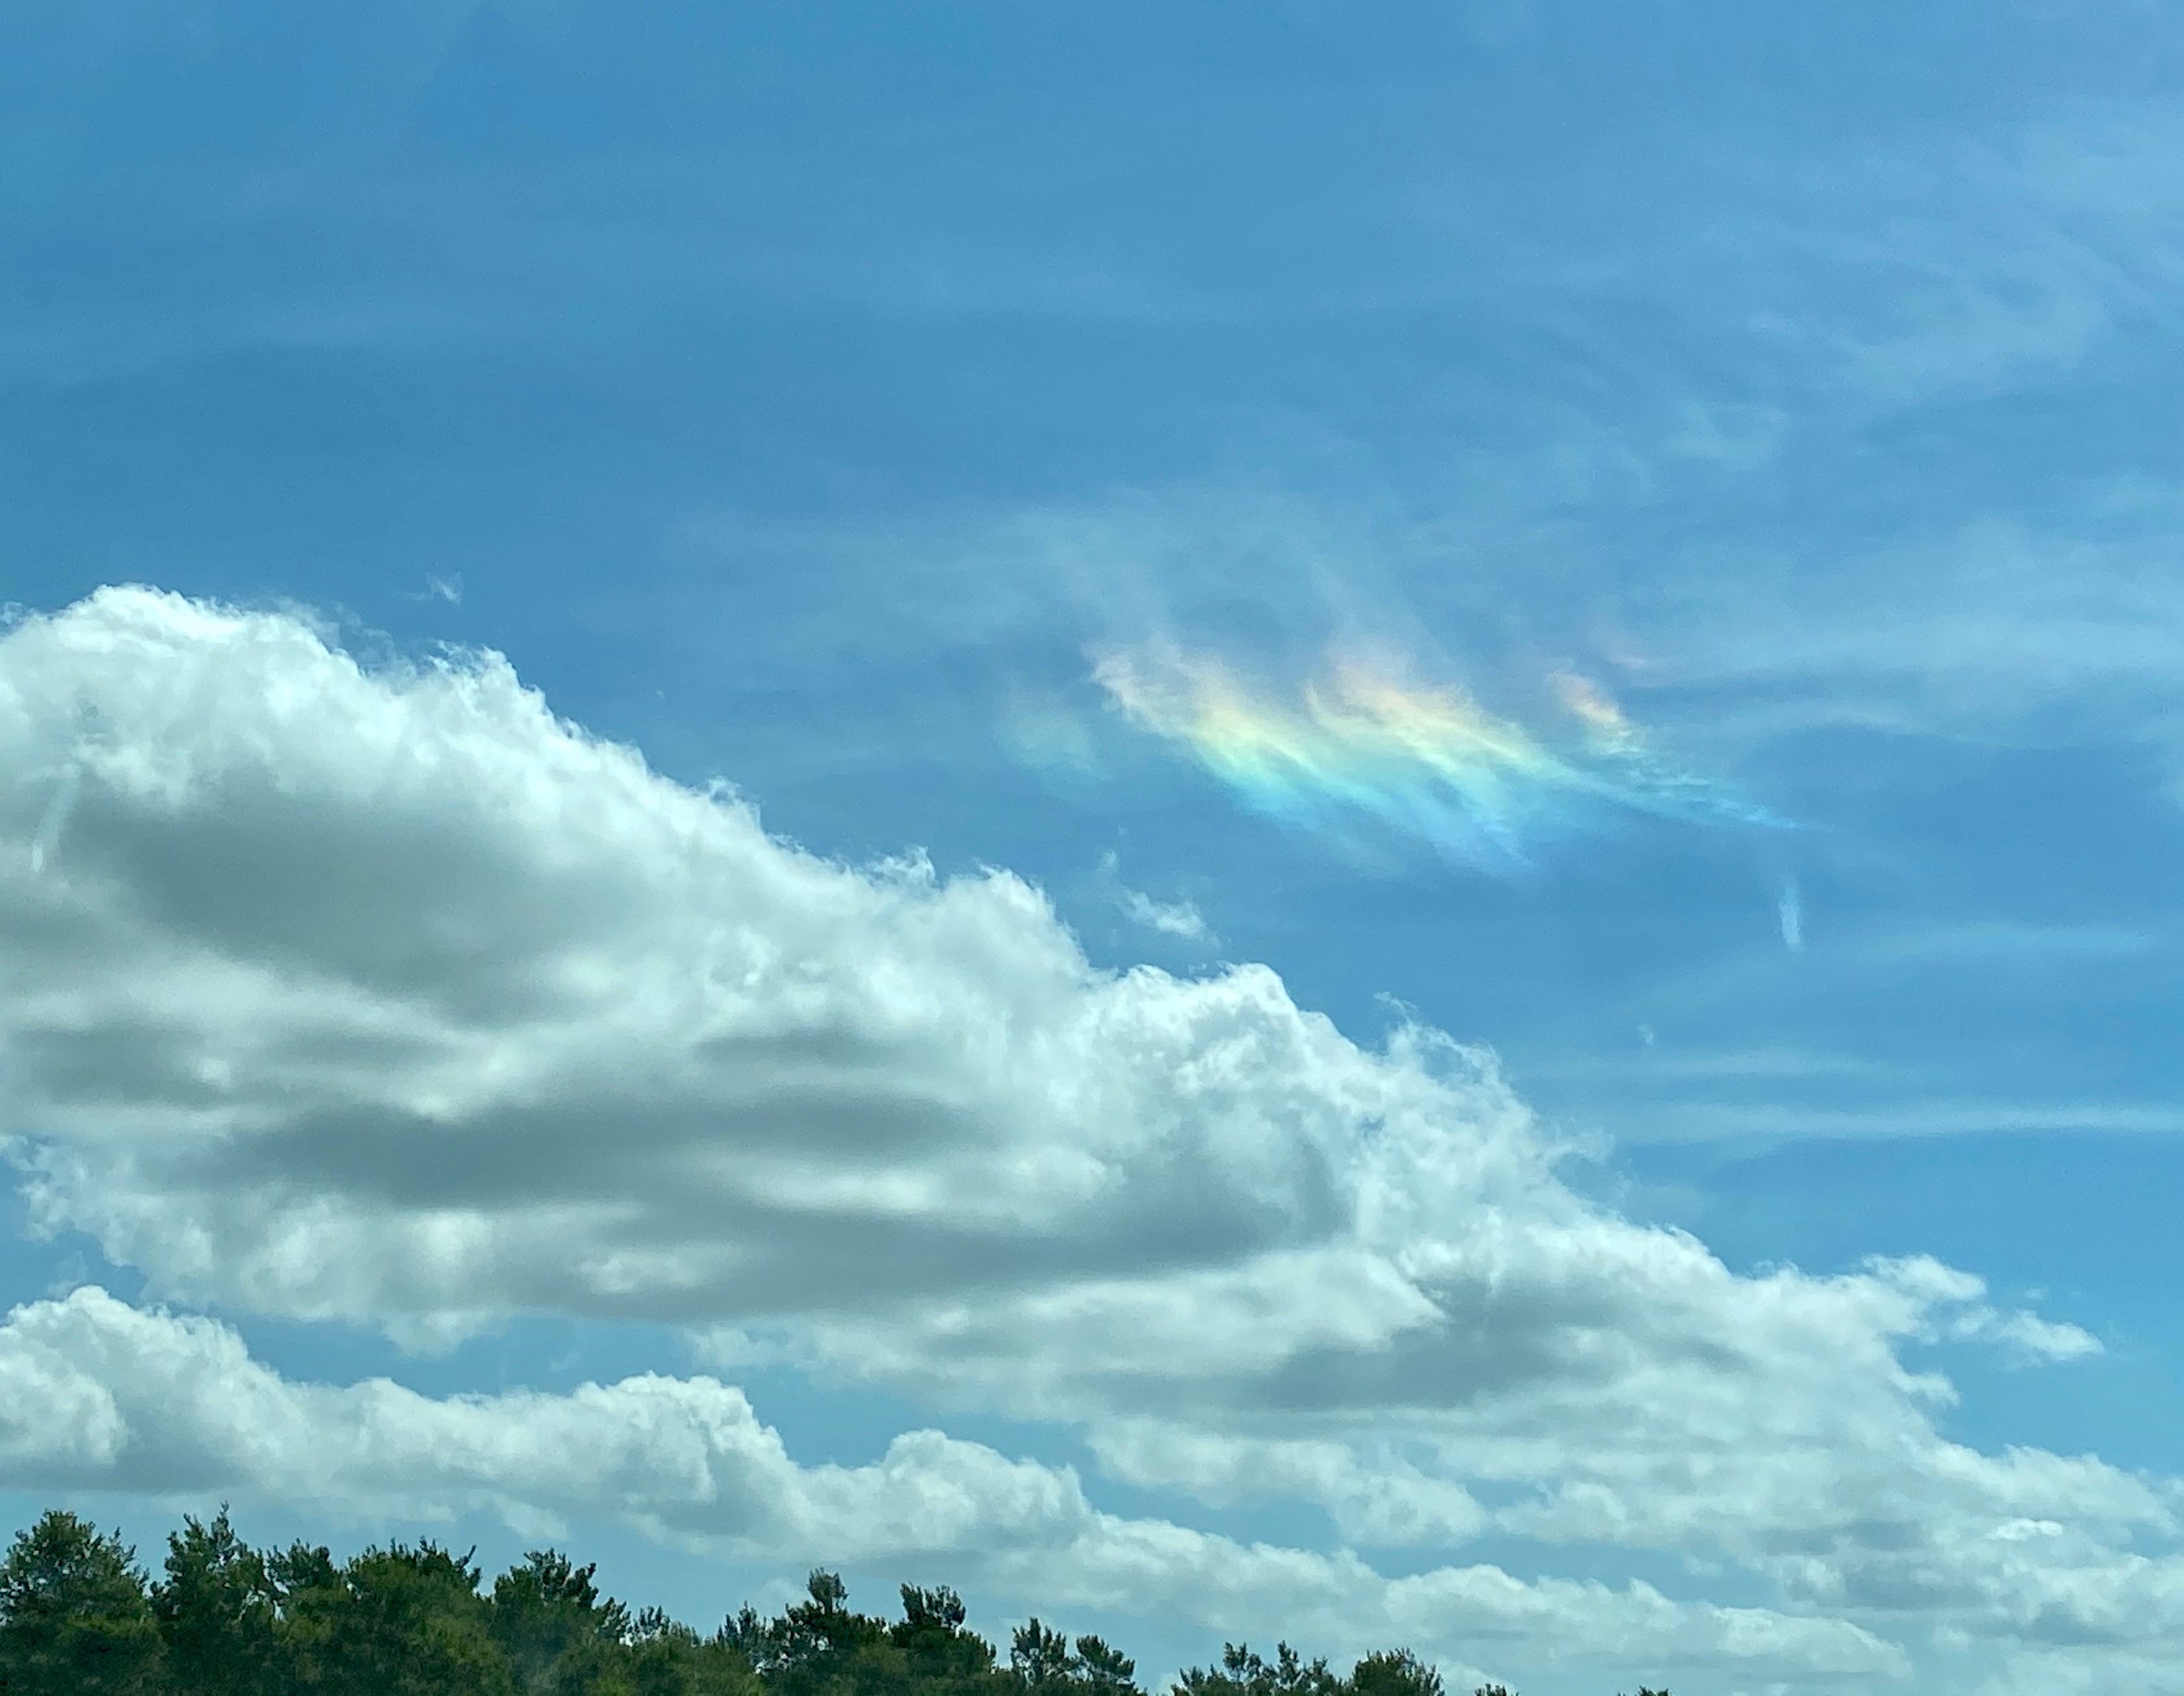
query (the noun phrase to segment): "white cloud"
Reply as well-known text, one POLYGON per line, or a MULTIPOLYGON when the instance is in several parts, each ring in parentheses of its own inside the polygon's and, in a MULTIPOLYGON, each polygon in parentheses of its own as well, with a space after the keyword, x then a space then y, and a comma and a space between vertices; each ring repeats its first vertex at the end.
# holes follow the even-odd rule
POLYGON ((1647 1586, 1519 1581, 1493 1565, 1446 1567, 1390 1581, 1352 1557, 1243 1544, 1162 1521, 1121 1518, 1093 1509, 1072 1470, 1019 1461, 930 1430, 904 1434, 866 1466, 799 1465, 738 1391, 707 1378, 638 1377, 557 1396, 524 1392, 435 1400, 380 1379, 344 1387, 290 1383, 250 1358, 234 1332, 209 1320, 139 1311, 92 1288, 15 1308, 0 1331, 0 1478, 17 1487, 134 1488, 171 1494, 239 1493, 358 1520, 443 1519, 464 1509, 495 1512, 524 1533, 556 1535, 573 1519, 612 1517, 686 1547, 783 1564, 957 1559, 959 1574, 1034 1603, 1162 1614, 1223 1632, 1249 1631, 1275 1619, 1353 1653, 1401 1637, 1459 1667, 1485 1643, 1535 1656, 1582 1639, 1580 1661, 1711 1665, 1763 1680, 1887 1674, 1903 1665, 1901 1652, 1853 1626, 1757 1609, 1674 1603, 1647 1586))
POLYGON ((1204 942, 1214 940, 1210 928, 1195 906, 1188 901, 1165 903, 1157 901, 1139 890, 1126 890, 1122 893, 1122 910, 1134 923, 1156 932, 1188 941, 1204 942))
POLYGON ((19 1388, 0 1416, 9 1482, 19 1487, 137 1489, 164 1494, 235 1491, 356 1518, 440 1519, 471 1509, 500 1513, 520 1529, 557 1530, 576 1517, 616 1517, 667 1537, 760 1558, 866 1559, 926 1552, 1068 1544, 1091 1516, 1072 1476, 923 1431, 898 1437, 882 1460, 865 1468, 797 1467, 738 1391, 711 1380, 641 1376, 558 1396, 526 1392, 434 1400, 382 1379, 341 1387, 288 1382, 252 1358, 233 1331, 209 1319, 132 1309, 96 1287, 15 1308, 0 1331, 0 1369, 19 1388))
POLYGON ((1217 947, 1219 940, 1195 903, 1186 899, 1165 903, 1121 881, 1118 856, 1111 851, 1101 857, 1094 882, 1131 923, 1146 929, 1181 940, 1217 947))
POLYGON ((1733 1637, 1814 1674, 1892 1665, 1858 1631, 1916 1644, 1954 1632, 1997 1667, 2020 1643, 2113 1638, 2132 1651, 2178 1634, 2175 1569, 2134 1544, 2174 1535, 2172 1483, 2027 1449, 1981 1454, 1936 1429, 1947 1381, 1906 1364, 1907 1349, 1951 1342, 2064 1360, 2098 1347, 2075 1326, 1992 1310, 1977 1279, 1918 1259, 1836 1276, 1736 1276, 1691 1236, 1637 1225, 1581 1200, 1557 1177, 1557 1152, 1486 1058, 1418 1029, 1363 1050, 1253 965, 1197 979, 1095 970, 1038 892, 1003 873, 940 882, 922 864, 850 869, 773 840, 733 795, 692 792, 554 718, 499 660, 369 673, 293 616, 237 614, 144 591, 113 591, 0 638, 0 832, 4 1095, 37 1221, 87 1231, 166 1299, 376 1325, 424 1342, 525 1310, 648 1317, 700 1328, 724 1362, 778 1357, 962 1407, 1075 1424, 1115 1477, 1221 1503, 1295 1497, 1322 1504, 1354 1544, 1457 1547, 1474 1534, 1659 1553, 1779 1585, 1790 1612, 1744 1614, 1456 1565, 1392 1582, 1345 1553, 1240 1549, 1186 1527, 1100 1515, 1071 1478, 928 1434, 905 1436, 878 1471, 791 1468, 734 1392, 699 1380, 471 1403, 281 1385, 216 1328, 76 1301, 22 1310, 0 1364, 12 1405, 51 1413, 6 1438, 20 1476, 174 1491, 254 1477, 274 1494, 316 1488, 282 1461, 297 1429, 353 1431, 381 1472, 328 1475, 333 1497, 493 1505, 512 1517, 598 1513, 756 1549, 923 1548, 1034 1561, 1056 1600, 1156 1607, 1188 1566, 1225 1631, 1421 1635, 1431 1619, 1529 1618, 1511 1643, 1678 1643, 1696 1665, 1733 1637), (196 1425, 148 1432, 148 1412, 230 1379, 196 1425), (155 1400, 126 1399, 145 1359, 167 1361, 155 1400), (74 803, 32 869, 66 773, 74 803))
MULTIPOLYGON (((1134 1269, 1217 1267, 1338 1234, 1370 1127, 1407 1124, 1494 1184, 1552 1189, 1545 1156, 1498 1083, 1434 1079, 1412 1057, 1361 1052, 1256 966, 1199 980, 1095 972, 1039 894, 1004 873, 939 884, 916 864, 857 873, 770 840, 745 806, 682 789, 555 721, 499 662, 369 677, 292 618, 232 616, 143 593, 116 593, 12 632, 0 652, 0 745, 12 769, 81 773, 68 841, 36 878, 20 858, 0 890, 0 923, 18 962, 3 1008, 14 1097, 41 1219, 86 1229, 174 1294, 305 1316, 454 1324, 528 1307, 711 1319, 838 1307, 1134 1269)), ((8 791, 0 827, 30 835, 51 784, 8 791)))

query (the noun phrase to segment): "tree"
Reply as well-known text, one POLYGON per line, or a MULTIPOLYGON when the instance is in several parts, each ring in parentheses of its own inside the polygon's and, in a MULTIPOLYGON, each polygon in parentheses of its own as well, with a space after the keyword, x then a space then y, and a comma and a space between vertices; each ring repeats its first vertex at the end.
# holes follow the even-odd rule
POLYGON ((807 1600, 792 1605, 774 1621, 763 1621, 748 1605, 722 1627, 722 1640, 742 1653, 770 1689, 785 1696, 877 1696, 877 1693, 908 1687, 907 1660, 890 1641, 886 1621, 850 1611, 846 1605, 846 1587, 838 1574, 816 1569, 807 1578, 807 1600))
POLYGON ((170 1535, 164 1579, 152 1591, 151 1605, 164 1645, 168 1688, 177 1696, 270 1696, 274 1686, 278 1647, 276 1637, 277 1592, 265 1558, 236 1536, 225 1506, 209 1525, 187 1516, 181 1531, 170 1535))
POLYGON ((275 1688, 285 1696, 298 1696, 336 1688, 337 1669, 332 1661, 337 1627, 349 1602, 348 1592, 327 1548, 296 1542, 285 1550, 275 1551, 264 1558, 275 1604, 275 1688))
POLYGON ((1323 1658, 1305 1662, 1287 1643, 1278 1643, 1276 1660, 1271 1665, 1244 1644, 1224 1644, 1222 1671, 1191 1668, 1181 1674, 1177 1688, 1189 1696, 1341 1696, 1345 1682, 1331 1671, 1323 1658))
MULTIPOLYGON (((894 1621, 853 1611, 838 1573, 813 1570, 803 1598, 767 1619, 746 1604, 708 1639, 654 1607, 636 1615, 599 1590, 595 1569, 554 1549, 533 1550, 482 1593, 475 1561, 428 1542, 370 1548, 345 1562, 304 1542, 260 1552, 237 1536, 225 1506, 209 1522, 191 1516, 169 1537, 162 1577, 149 1584, 129 1546, 69 1513, 49 1513, 15 1537, 0 1561, 0 1696, 1142 1696, 1133 1661, 1095 1635, 1067 1636, 1034 1616, 1013 1632, 1006 1661, 969 1625, 963 1598, 948 1587, 901 1586, 901 1618, 894 1621)), ((1343 1676, 1282 1642, 1270 1660, 1242 1644, 1225 1643, 1218 1666, 1185 1671, 1166 1696, 1447 1696, 1440 1674, 1407 1649, 1367 1654, 1343 1676)), ((1514 1696, 1504 1685, 1485 1684, 1474 1696, 1514 1696)), ((1641 1685, 1637 1696, 1669 1696, 1641 1685)))
POLYGON ((1070 1660, 1067 1639, 1062 1633, 1047 1627, 1035 1616, 1013 1632, 1010 1667, 1017 1681, 1029 1691, 1044 1692, 1069 1681, 1070 1660))
POLYGON ((946 1587, 928 1589, 905 1584, 900 1590, 905 1618, 888 1631, 889 1642, 903 1654, 905 1671, 913 1688, 940 1696, 994 1696, 998 1677, 993 1646, 965 1626, 966 1609, 958 1593, 946 1587))
POLYGON ((523 1564, 501 1575, 494 1582, 489 1613, 489 1632, 509 1658, 519 1688, 538 1696, 571 1696, 592 1689, 622 1657, 619 1654, 632 1625, 626 1607, 610 1598, 603 1602, 592 1580, 596 1565, 576 1566, 568 1557, 551 1549, 529 1551, 523 1564))
POLYGON ((1013 1633, 1010 1671, 1016 1682, 1028 1690, 1077 1696, 1140 1696, 1134 1680, 1134 1663, 1095 1635, 1078 1636, 1072 1649, 1064 1634, 1046 1627, 1035 1617, 1013 1633))
POLYGON ((133 1549, 72 1514, 53 1510, 15 1537, 0 1569, 0 1691, 6 1696, 148 1696, 155 1690, 162 1655, 161 1638, 133 1549))
POLYGON ((1352 1696, 1444 1696, 1444 1684, 1440 1674, 1407 1649, 1369 1654, 1355 1664, 1347 1682, 1352 1696))
POLYGON ((625 1660, 627 1680, 632 1696, 763 1696, 763 1688, 743 1655, 721 1635, 707 1642, 688 1626, 673 1620, 658 1608, 648 1607, 638 1615, 632 1629, 625 1660))
POLYGON ((1097 1696, 1140 1696, 1134 1678, 1135 1663, 1095 1635, 1086 1634, 1075 1638, 1073 1669, 1077 1682, 1097 1696))
POLYGON ((480 1573, 470 1561, 428 1542, 414 1547, 401 1543, 367 1548, 340 1569, 338 1587, 324 1594, 315 1682, 308 1688, 335 1696, 516 1696, 517 1688, 509 1659, 488 1631, 486 1601, 476 1591, 480 1573))

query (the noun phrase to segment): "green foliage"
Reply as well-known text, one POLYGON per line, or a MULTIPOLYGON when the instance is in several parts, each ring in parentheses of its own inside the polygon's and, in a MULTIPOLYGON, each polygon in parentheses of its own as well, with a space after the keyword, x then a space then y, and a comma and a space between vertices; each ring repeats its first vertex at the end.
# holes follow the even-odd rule
POLYGON ((1360 1660, 1353 1668, 1348 1682, 1351 1696, 1445 1696, 1443 1682, 1440 1674, 1407 1649, 1373 1653, 1360 1660))
POLYGON ((1048 1629, 1035 1617, 1014 1632, 1011 1656, 1011 1682, 1018 1690, 1044 1693, 1044 1696, 1119 1696, 1135 1692, 1134 1663, 1095 1636, 1078 1636, 1072 1645, 1061 1633, 1048 1629))
POLYGON ((209 1525, 187 1517, 181 1531, 170 1535, 163 1576, 149 1598, 164 1648, 166 1688, 176 1696, 274 1696, 276 1686, 278 1593, 267 1559, 237 1537, 225 1508, 209 1525))
POLYGON ((595 1565, 576 1566, 566 1556, 551 1550, 532 1550, 523 1563, 495 1580, 489 1613, 489 1631, 510 1662, 516 1688, 528 1696, 574 1696, 626 1683, 613 1677, 632 1633, 630 1616, 621 1603, 601 1598, 592 1579, 595 1565))
POLYGON ((807 1579, 807 1597, 772 1621, 761 1620, 748 1604, 722 1628, 722 1639, 743 1654, 769 1691, 779 1696, 857 1696, 909 1688, 908 1658, 893 1643, 886 1621, 852 1612, 846 1605, 846 1587, 837 1573, 815 1570, 807 1579))
POLYGON ((327 1548, 298 1543, 266 1556, 265 1564, 276 1606, 274 1688, 285 1696, 332 1688, 337 1670, 333 1661, 337 1627, 349 1597, 327 1548))
POLYGON ((627 1682, 632 1696, 763 1696, 764 1688, 745 1657, 722 1633, 709 1640, 655 1608, 647 1608, 637 1618, 627 1649, 627 1682))
POLYGON ((135 1563, 134 1550, 72 1514, 55 1511, 16 1537, 0 1567, 0 1691, 6 1696, 147 1696, 158 1690, 163 1648, 141 1570, 135 1563))
POLYGON ((1224 1644, 1222 1670, 1190 1669, 1181 1675, 1178 1688, 1186 1696, 1343 1696, 1346 1684, 1319 1658, 1306 1664, 1288 1643, 1278 1643, 1276 1660, 1270 1665, 1244 1644, 1224 1644))
POLYGON ((469 1559, 429 1543, 368 1548, 342 1567, 338 1589, 327 1592, 313 1689, 332 1696, 516 1696, 518 1688, 510 1660, 492 1637, 487 1601, 476 1591, 480 1573, 469 1559))
POLYGON ((993 1690, 997 1682, 994 1647, 965 1626, 966 1610, 958 1594, 949 1588, 924 1589, 905 1584, 899 1589, 905 1617, 889 1630, 889 1643, 903 1655, 905 1673, 912 1688, 938 1696, 978 1696, 993 1690))
MULTIPOLYGON (((370 1548, 343 1563, 319 1545, 259 1550, 242 1541, 224 1509, 209 1522, 191 1517, 170 1537, 162 1576, 152 1583, 120 1539, 68 1513, 52 1512, 15 1537, 0 1566, 0 1696, 1144 1696, 1134 1662, 1095 1635, 1067 1636, 1034 1617, 1013 1632, 1005 1663, 988 1640, 969 1629, 962 1598, 949 1588, 901 1586, 899 1621, 855 1612, 838 1573, 811 1571, 804 1598, 769 1619, 746 1604, 709 1637, 652 1607, 636 1614, 598 1590, 594 1569, 553 1549, 535 1550, 482 1590, 476 1565, 430 1542, 370 1548)), ((1167 1696, 1446 1696, 1440 1673, 1406 1649, 1367 1654, 1346 1676, 1281 1643, 1270 1662, 1244 1644, 1225 1644, 1220 1666, 1183 1671, 1167 1696)), ((1503 1686, 1486 1685, 1475 1696, 1513 1696, 1503 1686)))

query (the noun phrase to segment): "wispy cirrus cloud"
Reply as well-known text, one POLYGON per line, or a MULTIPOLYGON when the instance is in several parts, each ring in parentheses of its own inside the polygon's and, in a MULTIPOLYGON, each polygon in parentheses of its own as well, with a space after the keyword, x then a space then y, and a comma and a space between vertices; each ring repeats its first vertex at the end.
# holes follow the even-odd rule
POLYGON ((1493 713, 1459 684, 1417 682, 1398 657, 1362 650, 1334 651, 1318 674, 1285 693, 1261 686, 1223 659, 1161 639, 1139 647, 1100 649, 1093 655, 1095 678, 1134 723, 1181 747, 1255 812, 1358 847, 1388 837, 1425 845, 1449 861, 1503 870, 1523 865, 1540 841, 1610 825, 1618 815, 1641 815, 1760 828, 1782 828, 1788 823, 1763 806, 1663 759, 1600 685, 1570 671, 1548 678, 1554 709, 1535 723, 1493 713))

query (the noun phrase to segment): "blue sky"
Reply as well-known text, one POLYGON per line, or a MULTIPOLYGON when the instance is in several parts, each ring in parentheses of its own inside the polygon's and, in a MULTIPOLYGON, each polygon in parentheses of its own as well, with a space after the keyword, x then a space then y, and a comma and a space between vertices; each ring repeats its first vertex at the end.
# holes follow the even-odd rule
POLYGON ((1393 1641, 1538 1696, 1670 1682, 1678 1692, 2183 1690, 2176 1232, 2184 779, 2176 20, 2159 5, 1323 7, 382 5, 85 3, 0 18, 0 667, 9 1203, 0 1476, 18 1519, 64 1497, 154 1543, 177 1512, 228 1497, 248 1529, 348 1542, 433 1526, 504 1554, 550 1534, 599 1552, 616 1585, 703 1620, 827 1559, 875 1604, 900 1578, 960 1584, 993 1630, 1033 1608, 1108 1628, 1152 1670, 1284 1634, 1339 1656, 1393 1641))

